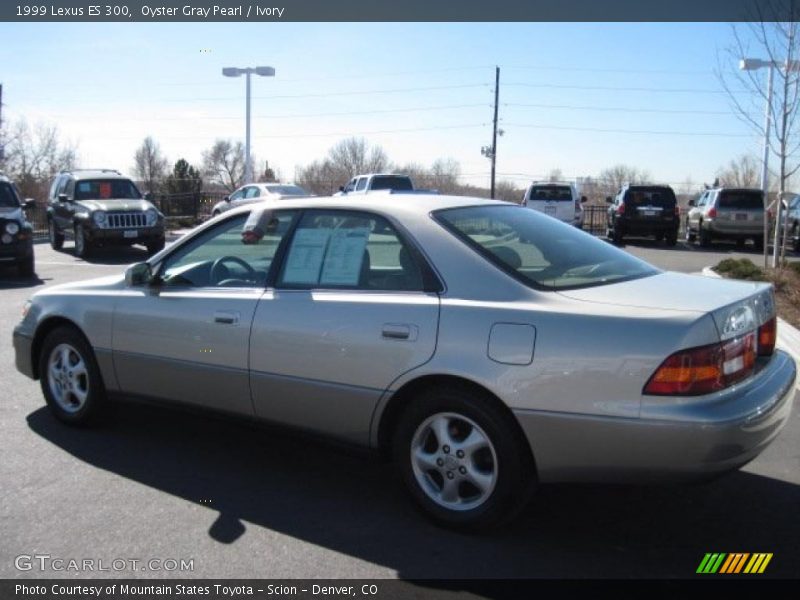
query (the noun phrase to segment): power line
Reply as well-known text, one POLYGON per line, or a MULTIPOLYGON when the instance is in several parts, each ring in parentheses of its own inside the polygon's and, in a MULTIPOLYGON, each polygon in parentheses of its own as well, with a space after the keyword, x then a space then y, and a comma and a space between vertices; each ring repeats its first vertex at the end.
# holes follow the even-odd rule
MULTIPOLYGON (((596 86, 570 85, 539 83, 533 83, 515 82, 504 84, 507 86, 541 88, 568 89, 585 90, 608 91, 652 92, 665 93, 696 93, 719 94, 727 94, 728 92, 724 90, 716 90, 693 88, 661 88, 639 87, 596 86)), ((748 90, 734 90, 733 93, 754 94, 755 92, 748 90)))
POLYGON ((660 113, 667 114, 687 114, 710 115, 731 115, 730 111, 691 110, 677 109, 654 109, 642 108, 620 107, 607 107, 580 105, 539 104, 517 103, 503 103, 503 106, 511 107, 550 108, 559 109, 601 111, 606 112, 660 113))
POLYGON ((613 68, 570 67, 548 66, 508 66, 507 69, 528 70, 562 71, 581 72, 612 73, 639 74, 647 73, 656 74, 675 74, 698 75, 708 75, 712 71, 694 70, 677 70, 655 69, 635 69, 613 68))
POLYGON ((440 126, 379 130, 351 132, 333 132, 313 134, 295 134, 279 135, 257 136, 256 139, 304 138, 315 137, 324 137, 343 136, 366 135, 390 133, 399 133, 423 131, 444 130, 462 129, 486 127, 487 123, 469 124, 446 126, 440 126))
POLYGON ((532 124, 506 123, 506 127, 516 127, 540 129, 596 132, 603 133, 621 133, 661 135, 694 136, 719 137, 752 137, 751 134, 739 134, 719 132, 692 132, 670 131, 646 130, 622 129, 591 128, 532 124))

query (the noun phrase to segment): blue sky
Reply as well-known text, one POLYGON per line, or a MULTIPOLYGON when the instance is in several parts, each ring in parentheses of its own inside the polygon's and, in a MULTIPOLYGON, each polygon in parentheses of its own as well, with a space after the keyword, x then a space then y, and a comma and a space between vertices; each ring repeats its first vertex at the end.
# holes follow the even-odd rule
POLYGON ((501 66, 500 126, 505 132, 498 142, 498 173, 523 187, 525 180, 559 168, 567 177, 591 175, 620 162, 649 171, 655 180, 679 185, 687 179, 710 182, 718 168, 742 153, 760 154, 760 138, 734 115, 713 71, 733 36, 728 24, 480 23, 233 23, 28 24, 4 23, 0 25, 0 79, 4 87, 4 119, 57 124, 63 136, 77 143, 82 165, 131 169, 133 152, 146 135, 152 135, 172 162, 182 157, 196 164, 216 138, 244 139, 244 80, 221 77, 222 66, 275 66, 276 78, 253 78, 253 151, 257 158, 278 167, 285 181, 293 178, 296 167, 320 158, 340 139, 355 134, 383 147, 394 162, 430 164, 439 157, 459 160, 465 182, 488 185, 489 161, 480 155, 480 147, 490 143, 494 65, 501 66))

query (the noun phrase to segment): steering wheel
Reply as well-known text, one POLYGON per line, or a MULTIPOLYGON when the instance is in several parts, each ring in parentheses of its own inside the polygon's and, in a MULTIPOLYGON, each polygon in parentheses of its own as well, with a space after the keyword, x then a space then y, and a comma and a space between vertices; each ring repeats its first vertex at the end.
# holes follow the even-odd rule
POLYGON ((226 276, 230 275, 224 265, 225 262, 235 263, 245 269, 247 273, 246 277, 254 282, 257 278, 257 273, 247 262, 240 258, 235 256, 224 256, 215 260, 210 269, 210 281, 212 285, 218 285, 226 276))

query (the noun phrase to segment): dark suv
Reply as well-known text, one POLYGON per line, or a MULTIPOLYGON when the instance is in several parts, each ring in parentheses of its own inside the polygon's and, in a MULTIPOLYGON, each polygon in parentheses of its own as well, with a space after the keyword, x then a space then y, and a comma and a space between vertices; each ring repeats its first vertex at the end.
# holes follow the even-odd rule
POLYGON ((164 216, 149 201, 149 195, 143 197, 133 182, 115 170, 105 169, 68 170, 60 173, 51 184, 47 214, 50 244, 56 250, 61 249, 66 235, 74 239, 76 256, 85 257, 97 246, 143 244, 151 255, 163 249, 165 242, 164 216))
POLYGON ((0 172, 0 264, 15 264, 20 276, 32 276, 35 269, 33 243, 33 226, 28 222, 23 210, 34 206, 34 200, 30 199, 21 202, 16 186, 4 175, 0 172))
POLYGON ((674 246, 677 242, 680 223, 679 210, 674 192, 669 186, 653 185, 624 185, 614 199, 609 197, 605 200, 611 205, 607 212, 607 237, 620 245, 626 236, 652 236, 658 241, 665 240, 667 245, 674 246))

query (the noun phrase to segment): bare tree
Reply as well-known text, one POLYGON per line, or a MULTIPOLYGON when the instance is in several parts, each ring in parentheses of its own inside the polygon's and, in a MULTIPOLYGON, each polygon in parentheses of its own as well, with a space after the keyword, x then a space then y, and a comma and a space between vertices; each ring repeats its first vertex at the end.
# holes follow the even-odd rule
POLYGON ((156 193, 160 188, 167 173, 168 163, 167 159, 163 156, 159 145, 151 136, 147 136, 134 154, 134 165, 133 169, 134 173, 139 180, 143 182, 147 191, 156 193))
POLYGON ((647 182, 650 178, 648 171, 640 170, 635 167, 619 164, 612 167, 605 169, 599 174, 597 183, 599 189, 604 196, 614 196, 625 183, 637 184, 647 182))
POLYGON ((348 138, 340 142, 329 151, 328 157, 334 169, 338 170, 345 176, 345 180, 362 173, 371 173, 384 171, 388 168, 389 162, 385 152, 380 146, 370 146, 364 138, 348 138))
POLYGON ((9 132, 4 135, 5 155, 0 167, 10 175, 15 182, 23 197, 45 198, 52 179, 60 170, 74 168, 77 158, 75 144, 61 141, 57 127, 41 123, 32 128, 22 119, 14 124, 9 132))
POLYGON ((731 160, 726 167, 722 167, 718 169, 716 175, 719 185, 730 187, 738 187, 742 188, 759 187, 760 169, 760 161, 753 156, 748 154, 744 154, 735 159, 731 160))
MULTIPOLYGON (((779 162, 778 176, 780 198, 785 196, 787 180, 800 168, 796 155, 800 147, 800 137, 797 125, 798 108, 800 104, 800 68, 797 61, 800 50, 800 11, 796 0, 762 0, 755 5, 756 19, 749 23, 732 26, 733 43, 725 52, 725 69, 721 64, 717 70, 717 75, 737 116, 763 137, 766 132, 761 116, 766 109, 774 128, 769 138, 769 149, 779 162), (759 70, 738 70, 739 60, 754 56, 764 59, 773 65, 772 70, 775 80, 771 97, 759 70), (755 48, 751 49, 749 39, 755 40, 755 48)), ((765 265, 767 251, 765 243, 765 265)))
POLYGON ((547 177, 547 181, 554 182, 563 181, 563 171, 559 168, 551 169, 547 177))
POLYGON ((203 172, 211 181, 223 187, 230 192, 234 191, 244 183, 245 173, 245 153, 243 144, 239 142, 233 142, 229 140, 217 140, 211 148, 203 153, 203 172))
POLYGON ((496 183, 495 190, 495 198, 498 199, 519 204, 520 203, 525 192, 515 186, 512 182, 505 180, 501 180, 496 183))

